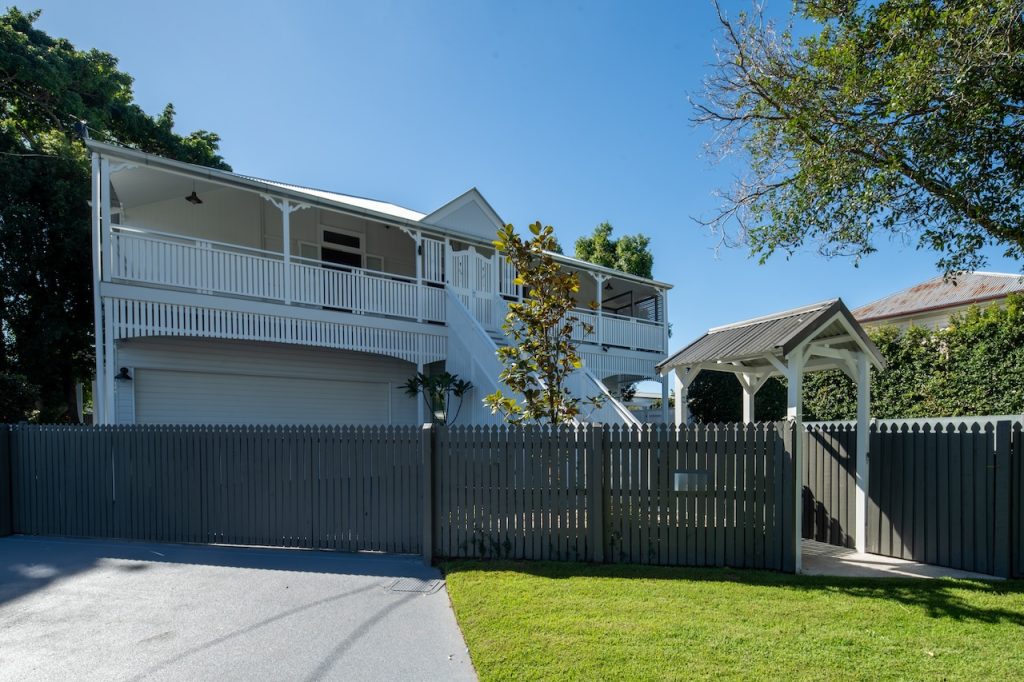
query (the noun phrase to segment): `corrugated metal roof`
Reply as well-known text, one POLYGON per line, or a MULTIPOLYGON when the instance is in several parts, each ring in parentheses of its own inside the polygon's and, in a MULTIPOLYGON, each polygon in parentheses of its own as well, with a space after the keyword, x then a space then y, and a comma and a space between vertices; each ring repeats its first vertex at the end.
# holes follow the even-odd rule
POLYGON ((311 196, 354 206, 393 216, 402 220, 419 221, 425 218, 426 214, 387 202, 321 190, 250 176, 245 176, 253 180, 307 194, 311 196))
POLYGON ((870 321, 959 306, 999 299, 1015 292, 1024 292, 1024 275, 1004 273, 970 272, 958 275, 955 281, 945 281, 941 275, 853 310, 854 317, 861 321, 870 321))
POLYGON ((690 366, 702 363, 727 363, 759 358, 769 354, 787 354, 808 337, 838 336, 845 333, 844 329, 829 330, 837 313, 843 315, 859 337, 859 345, 873 355, 879 364, 884 362, 876 348, 866 336, 840 298, 785 311, 712 329, 659 364, 659 372, 671 367, 690 366))
POLYGON ((836 303, 837 299, 766 316, 712 329, 664 361, 662 365, 687 365, 699 363, 736 360, 761 355, 779 348, 799 330, 819 317, 836 303))

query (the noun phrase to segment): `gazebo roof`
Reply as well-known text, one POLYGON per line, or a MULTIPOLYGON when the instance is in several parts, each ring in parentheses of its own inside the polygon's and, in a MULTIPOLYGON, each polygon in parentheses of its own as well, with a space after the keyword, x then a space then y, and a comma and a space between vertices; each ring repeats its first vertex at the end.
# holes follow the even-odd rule
MULTIPOLYGON (((656 368, 662 373, 677 367, 693 367, 734 372, 774 366, 769 357, 783 359, 796 348, 810 341, 827 345, 835 351, 864 351, 876 367, 884 367, 885 361, 878 350, 841 300, 837 298, 811 305, 783 311, 770 315, 714 328, 660 363, 656 368)), ((826 368, 810 365, 807 370, 826 368)))

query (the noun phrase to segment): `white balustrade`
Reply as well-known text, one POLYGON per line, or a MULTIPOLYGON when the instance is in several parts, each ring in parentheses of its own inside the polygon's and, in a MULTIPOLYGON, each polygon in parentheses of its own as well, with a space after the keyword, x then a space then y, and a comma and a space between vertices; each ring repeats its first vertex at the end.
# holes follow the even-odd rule
MULTIPOLYGON (((275 301, 283 301, 285 268, 281 254, 222 243, 119 227, 112 234, 112 278, 208 293, 224 294, 275 301)), ((294 303, 359 313, 437 322, 444 322, 445 304, 443 288, 418 285, 414 279, 356 268, 338 268, 324 265, 318 261, 294 258, 290 266, 292 297, 294 303)))
POLYGON ((172 287, 191 289, 207 293, 218 293, 268 299, 282 298, 283 261, 272 253, 208 241, 156 236, 120 229, 112 233, 112 276, 116 278, 172 287))
MULTIPOLYGON (((221 294, 281 302, 284 298, 285 265, 281 253, 115 225, 112 237, 112 278, 206 293, 221 294)), ((418 284, 415 279, 357 268, 336 267, 313 260, 293 258, 289 267, 293 303, 358 313, 432 322, 445 322, 445 290, 438 285, 418 284)), ((521 288, 513 284, 514 272, 502 258, 492 259, 471 250, 452 253, 452 292, 485 330, 496 331, 503 325, 508 303, 503 296, 516 295, 521 288)), ((664 353, 664 323, 581 309, 571 312, 582 324, 577 324, 572 338, 578 342, 664 353), (583 332, 583 323, 593 326, 591 333, 583 332)), ((442 256, 431 242, 426 261, 428 278, 438 277, 442 256)))
POLYGON ((666 352, 664 346, 663 323, 604 313, 602 317, 602 325, 601 340, 603 344, 639 350, 666 352))

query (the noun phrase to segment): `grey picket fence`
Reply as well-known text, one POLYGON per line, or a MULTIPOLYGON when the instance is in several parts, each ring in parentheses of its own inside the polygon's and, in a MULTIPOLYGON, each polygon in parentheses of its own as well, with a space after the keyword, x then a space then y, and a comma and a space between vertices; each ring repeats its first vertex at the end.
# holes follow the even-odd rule
MULTIPOLYGON (((0 426, 0 533, 422 553, 428 556, 582 560, 694 566, 731 566, 792 570, 794 552, 792 428, 770 424, 552 429, 499 427, 456 428, 374 427, 0 426)), ((870 552, 987 573, 1024 577, 1024 436, 1021 421, 975 419, 873 424, 870 436, 867 548, 870 552)), ((843 424, 809 426, 804 438, 803 536, 847 547, 854 545, 855 427, 843 424)))
MULTIPOLYGON (((869 463, 866 550, 872 553, 1007 577, 1024 577, 1024 440, 1021 422, 995 417, 955 420, 882 421, 872 425, 869 440, 869 463)), ((856 429, 852 425, 842 423, 809 425, 805 438, 803 537, 848 547, 854 546, 854 522, 856 429)))
POLYGON ((788 425, 747 425, 649 426, 641 428, 598 427, 562 428, 455 427, 439 430, 433 456, 433 546, 437 555, 448 557, 584 560, 688 566, 727 566, 790 570, 794 569, 793 500, 795 481, 791 444, 794 430, 788 425))
POLYGON ((19 425, 8 428, 13 533, 194 543, 211 543, 421 553, 421 429, 413 427, 216 427, 161 426, 92 427, 19 425))

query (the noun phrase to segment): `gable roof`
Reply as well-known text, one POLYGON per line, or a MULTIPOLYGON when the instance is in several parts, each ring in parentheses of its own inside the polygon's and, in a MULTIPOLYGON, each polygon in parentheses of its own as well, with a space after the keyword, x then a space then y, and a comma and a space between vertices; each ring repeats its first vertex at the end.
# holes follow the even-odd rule
POLYGON ((428 214, 424 215, 423 219, 428 222, 436 223, 465 204, 475 202, 482 209, 489 219, 496 223, 499 227, 504 225, 503 221, 487 200, 483 196, 475 186, 428 214))
POLYGON ((852 315, 861 322, 867 322, 973 304, 1001 299, 1011 293, 1024 292, 1024 275, 1007 273, 967 272, 957 276, 956 281, 946 281, 943 276, 938 276, 855 309, 852 315))
POLYGON ((726 364, 763 358, 767 355, 787 355, 808 338, 842 337, 851 329, 856 337, 845 343, 859 346, 871 355, 874 364, 884 366, 885 362, 880 353, 854 318, 841 299, 837 298, 752 319, 710 329, 703 335, 657 365, 659 373, 671 368, 710 363, 726 364), (847 324, 837 323, 836 316, 843 319, 847 324))

